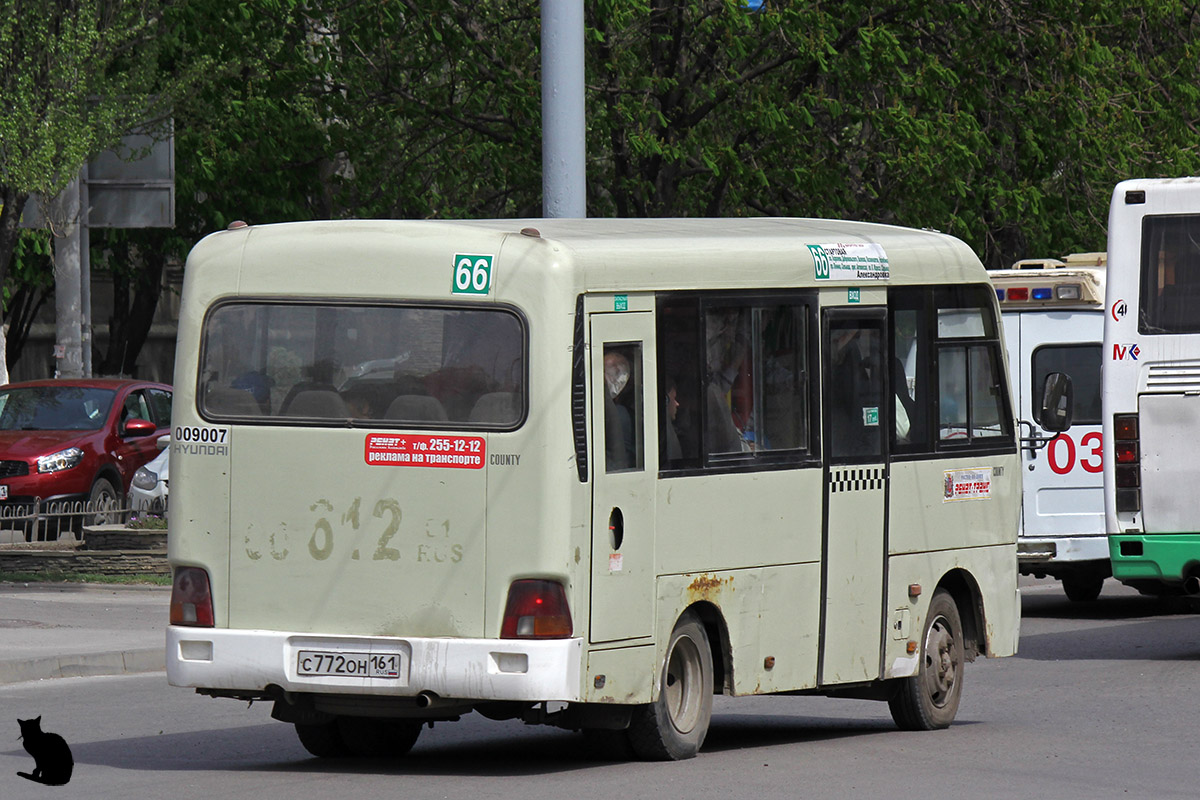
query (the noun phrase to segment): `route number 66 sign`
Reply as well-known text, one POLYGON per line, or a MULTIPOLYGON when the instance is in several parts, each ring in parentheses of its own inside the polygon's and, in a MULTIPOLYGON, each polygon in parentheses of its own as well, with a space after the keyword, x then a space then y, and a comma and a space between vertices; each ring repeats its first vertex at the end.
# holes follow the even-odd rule
POLYGON ((452 294, 486 295, 490 292, 492 277, 493 255, 481 255, 457 254, 454 260, 454 268, 452 294))

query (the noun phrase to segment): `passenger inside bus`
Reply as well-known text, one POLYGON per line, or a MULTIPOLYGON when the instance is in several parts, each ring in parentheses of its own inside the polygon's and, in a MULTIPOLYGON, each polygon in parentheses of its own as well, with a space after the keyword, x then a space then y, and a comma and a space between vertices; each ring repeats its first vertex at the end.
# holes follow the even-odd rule
POLYGON ((672 378, 668 378, 665 383, 666 389, 664 396, 664 418, 666 422, 662 427, 663 433, 663 452, 665 456, 666 466, 670 467, 682 458, 682 448, 676 426, 676 421, 680 406, 676 381, 672 378))
POLYGON ((604 354, 605 402, 605 431, 607 471, 617 471, 637 467, 633 419, 631 405, 633 392, 626 390, 630 388, 632 371, 629 358, 619 350, 606 345, 604 354))
POLYGON ((707 314, 706 325, 708 383, 706 389, 705 441, 709 453, 739 453, 751 449, 745 432, 753 430, 751 421, 753 400, 750 394, 749 374, 746 368, 749 349, 749 315, 746 309, 714 309, 707 314), (737 421, 742 427, 735 424, 735 403, 738 407, 737 421))

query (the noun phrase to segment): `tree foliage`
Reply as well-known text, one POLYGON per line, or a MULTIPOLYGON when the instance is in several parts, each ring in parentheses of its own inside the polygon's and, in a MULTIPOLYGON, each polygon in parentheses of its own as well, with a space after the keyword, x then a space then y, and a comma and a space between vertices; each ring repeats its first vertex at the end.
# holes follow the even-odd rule
MULTIPOLYGON (((590 0, 586 5, 587 212, 594 216, 790 215, 862 219, 941 229, 965 239, 992 268, 1025 256, 1102 249, 1108 194, 1121 178, 1196 173, 1200 90, 1193 77, 1200 50, 1200 15, 1182 0, 952 0, 940 4, 899 0, 767 0, 759 13, 748 13, 740 0, 590 0)), ((98 76, 76 95, 25 101, 0 124, 0 186, 43 187, 65 164, 110 142, 76 120, 60 127, 71 134, 46 133, 47 108, 80 109, 80 97, 135 96, 204 71, 187 93, 174 93, 178 227, 173 233, 127 232, 105 240, 100 254, 134 285, 166 253, 180 258, 197 238, 240 217, 254 223, 328 217, 532 217, 541 213, 540 3, 533 0, 197 0, 139 4, 73 0, 87 22, 71 28, 46 0, 0 0, 11 10, 0 24, 0 78, 6 95, 46 83, 34 62, 14 60, 18 39, 50 42, 49 27, 15 23, 36 6, 79 43, 107 41, 80 70, 98 76), (155 75, 122 44, 148 37, 154 41, 155 75), (30 137, 30 151, 14 150, 29 176, 14 184, 11 143, 30 137)))
POLYGON ((179 76, 164 76, 158 65, 158 43, 162 41, 161 20, 162 4, 153 0, 0 0, 0 96, 5 99, 6 111, 0 118, 0 285, 5 280, 17 241, 17 224, 29 195, 36 192, 48 198, 63 189, 77 174, 88 158, 115 144, 124 133, 161 122, 179 76))
MULTIPOLYGON (((1198 57, 1198 13, 1180 0, 960 0, 943 4, 866 0, 803 3, 771 0, 760 13, 747 13, 739 0, 598 0, 587 4, 588 210, 594 216, 798 215, 866 219, 946 230, 968 240, 991 267, 1021 256, 1102 248, 1107 198, 1116 181, 1136 175, 1170 175, 1196 171, 1197 90, 1189 67, 1198 57)), ((241 30, 251 35, 241 83, 216 94, 230 105, 196 114, 204 172, 213 183, 200 194, 211 210, 196 217, 220 224, 231 214, 250 214, 257 221, 314 216, 449 217, 538 215, 541 209, 539 4, 533 0, 271 3, 273 27, 261 28, 262 13, 246 15, 241 30), (239 212, 222 212, 217 197, 243 196, 239 212)))

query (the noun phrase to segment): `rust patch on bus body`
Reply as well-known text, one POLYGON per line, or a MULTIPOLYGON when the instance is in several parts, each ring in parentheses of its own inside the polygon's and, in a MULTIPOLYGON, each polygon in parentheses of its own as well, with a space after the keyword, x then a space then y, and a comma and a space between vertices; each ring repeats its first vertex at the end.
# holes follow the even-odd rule
POLYGON ((727 586, 730 592, 734 589, 732 576, 721 579, 708 573, 697 576, 687 588, 688 595, 691 601, 704 600, 712 601, 721 594, 727 586))

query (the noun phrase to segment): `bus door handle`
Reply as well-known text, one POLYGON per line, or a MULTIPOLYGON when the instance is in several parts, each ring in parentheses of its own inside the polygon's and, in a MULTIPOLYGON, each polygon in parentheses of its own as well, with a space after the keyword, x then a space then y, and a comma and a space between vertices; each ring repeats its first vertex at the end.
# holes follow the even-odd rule
POLYGON ((612 548, 614 551, 619 550, 623 541, 623 515, 619 507, 614 507, 610 515, 609 526, 612 548))

